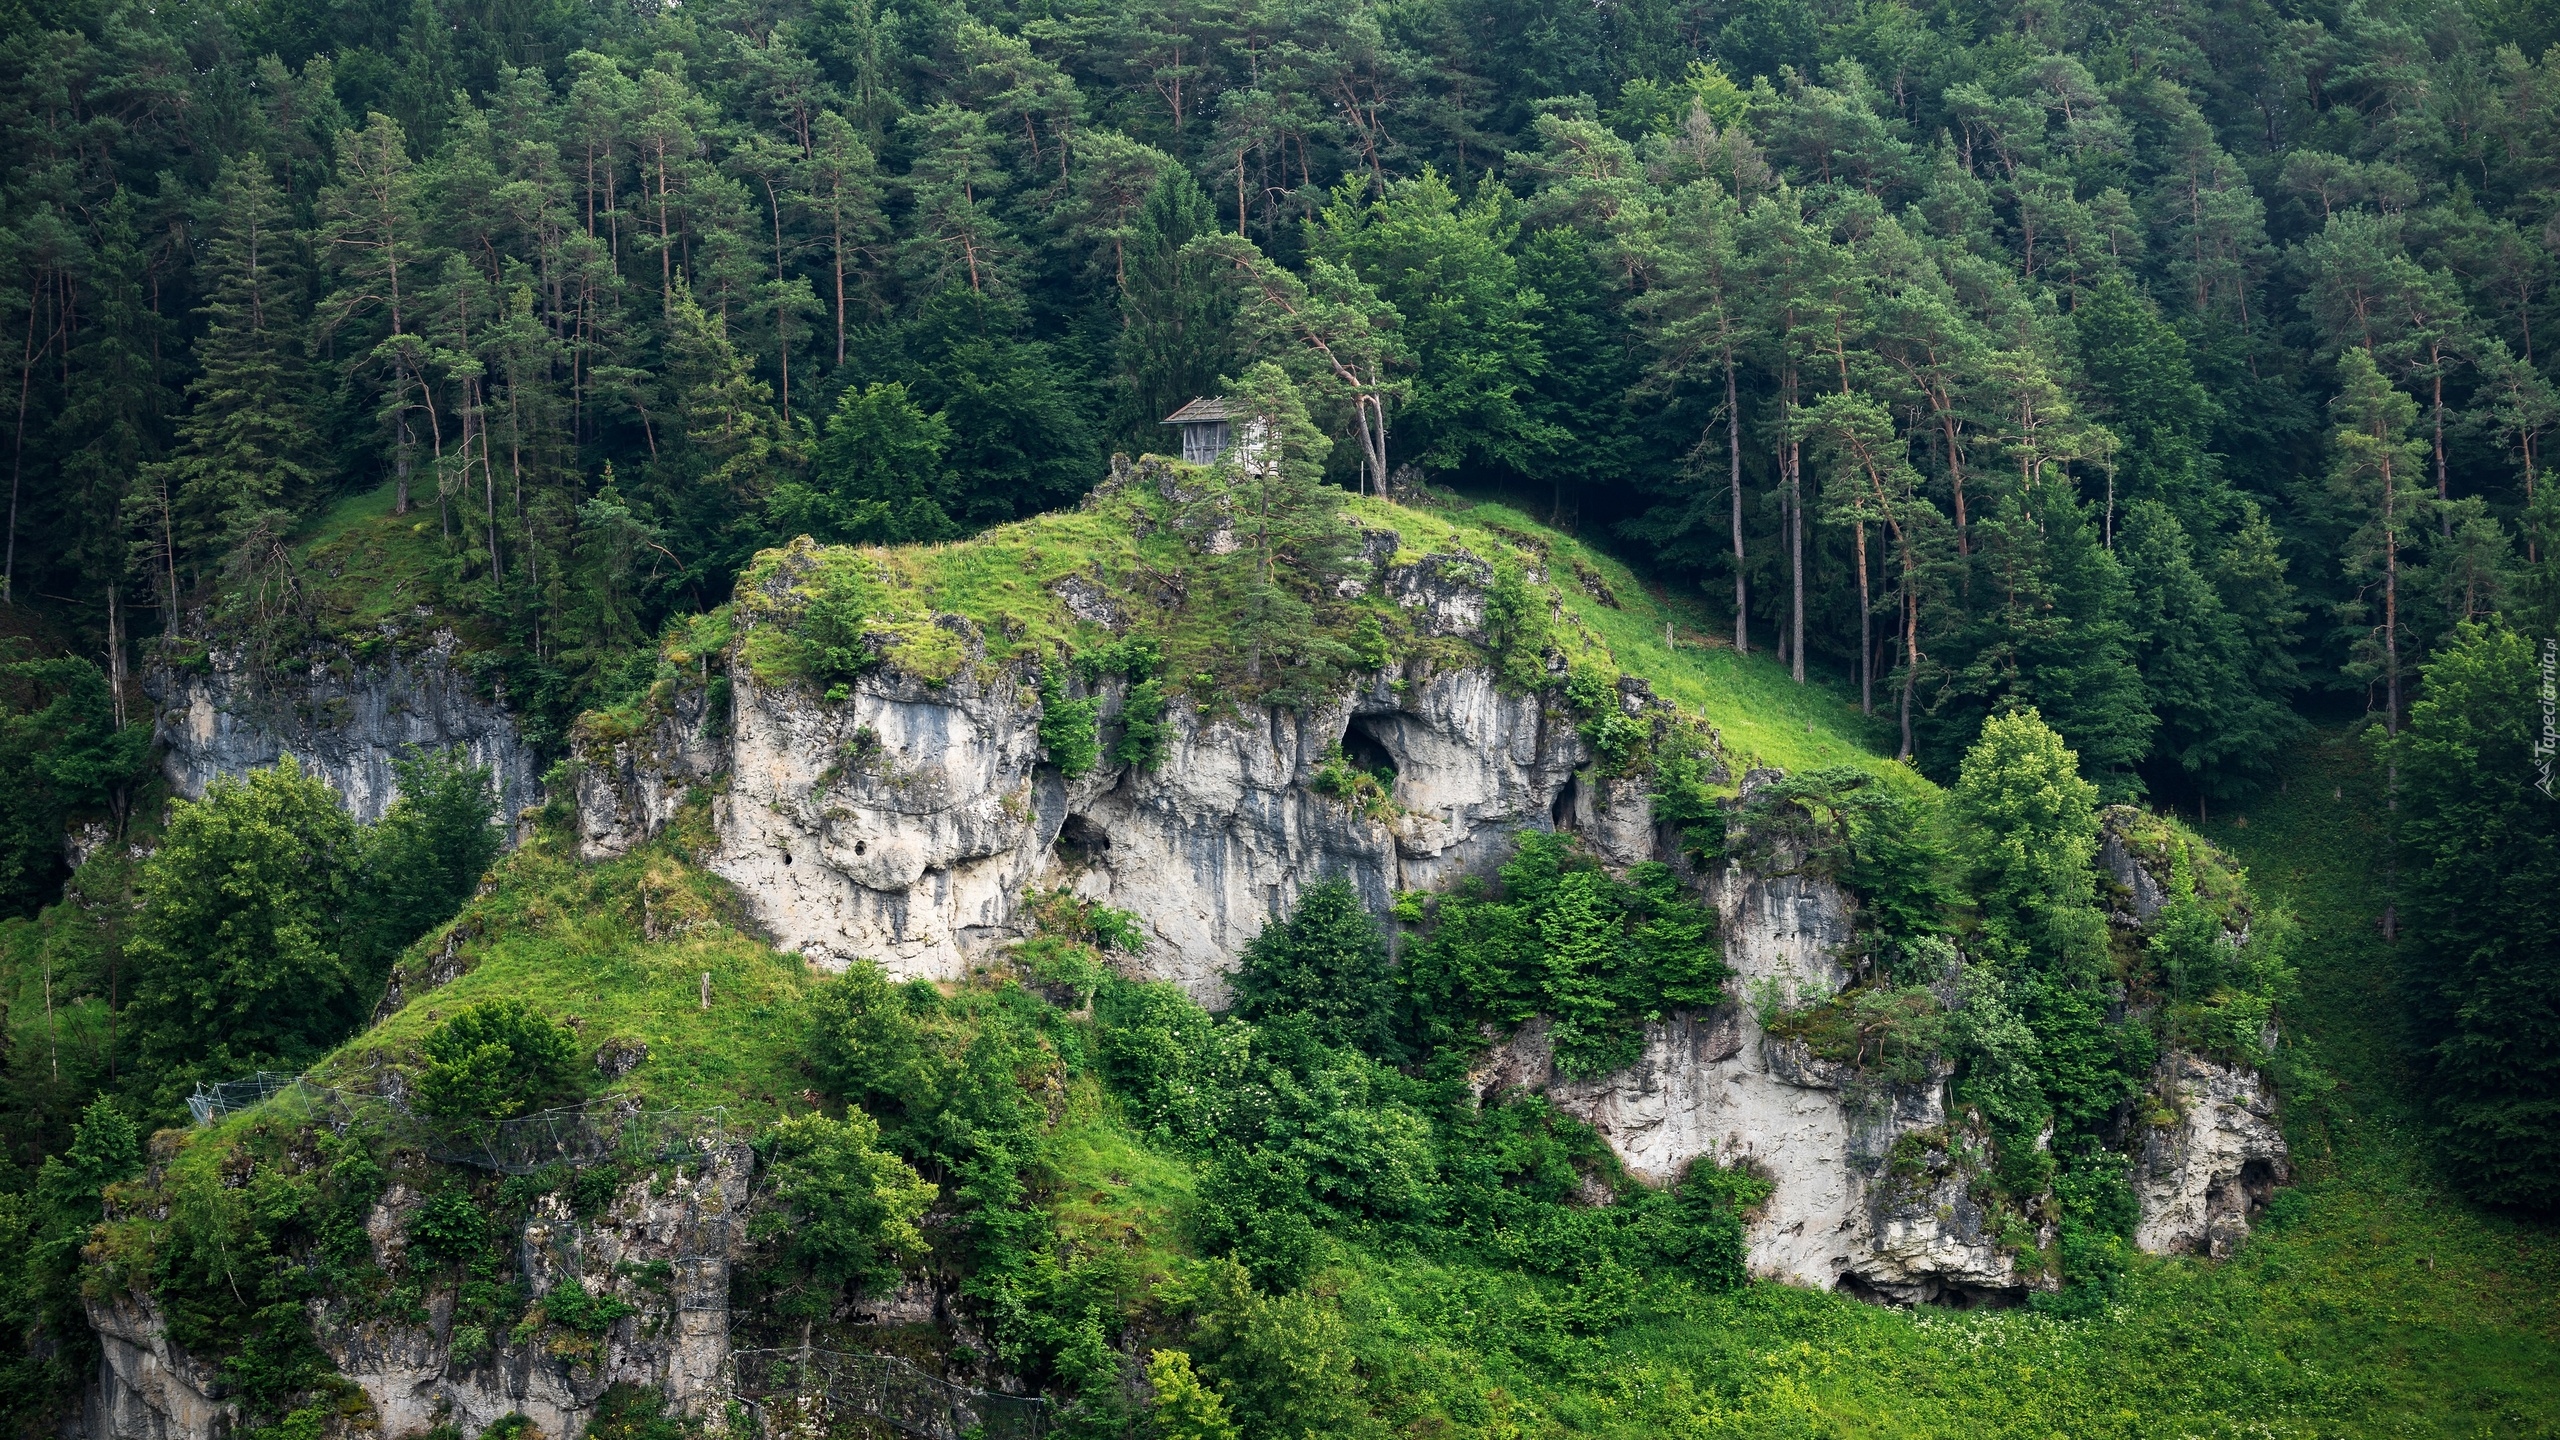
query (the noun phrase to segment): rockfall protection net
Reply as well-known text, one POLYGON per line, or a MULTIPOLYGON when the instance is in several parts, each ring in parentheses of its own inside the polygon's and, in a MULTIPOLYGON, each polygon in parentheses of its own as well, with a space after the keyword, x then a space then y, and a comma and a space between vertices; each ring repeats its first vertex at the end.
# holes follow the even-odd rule
POLYGON ((705 1146, 723 1135, 726 1111, 643 1110, 626 1099, 608 1097, 501 1120, 447 1120, 416 1115, 389 1079, 371 1089, 323 1085, 289 1074, 262 1071, 252 1077, 198 1086, 188 1103, 198 1125, 211 1125, 227 1116, 268 1102, 306 1107, 340 1120, 359 1120, 382 1128, 394 1143, 417 1148, 433 1160, 513 1174, 529 1174, 554 1165, 589 1166, 614 1157, 633 1163, 698 1160, 705 1146))
POLYGON ((868 1417, 925 1440, 1038 1440, 1048 1427, 1049 1403, 1041 1398, 978 1390, 944 1380, 896 1357, 812 1349, 738 1350, 731 1354, 731 1393, 754 1413, 763 1440, 822 1434, 844 1418, 868 1417))

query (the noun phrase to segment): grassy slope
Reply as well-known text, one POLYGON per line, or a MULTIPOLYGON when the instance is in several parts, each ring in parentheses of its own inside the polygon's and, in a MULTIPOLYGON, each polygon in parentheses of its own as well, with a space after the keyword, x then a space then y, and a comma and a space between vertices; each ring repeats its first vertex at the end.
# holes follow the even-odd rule
MULTIPOLYGON (((1489 1270, 1349 1252, 1320 1281, 1352 1318, 1376 1398, 1411 1432, 1841 1436, 2560 1435, 2560 1250, 2550 1233, 2470 1210, 2430 1180, 2393 1052, 2387 959, 2375 933, 2371 784, 2352 745, 2333 743, 2300 755, 2283 796, 2210 830, 2249 864, 2262 891, 2302 917, 2305 996, 2290 1008, 2298 1043, 2337 1088, 2295 1100, 2292 1121, 2307 1176, 2233 1262, 2146 1262, 2112 1311, 2082 1322, 2025 1314, 1908 1314, 1769 1285, 1718 1297, 1601 1278, 1574 1289, 1489 1270)), ((506 862, 500 887, 468 912, 487 932, 463 947, 475 966, 350 1045, 346 1059, 407 1048, 435 1013, 503 993, 582 1019, 585 1038, 645 1038, 652 1057, 624 1083, 657 1104, 728 1107, 745 1124, 795 1106, 791 997, 807 982, 798 965, 735 931, 719 888, 662 849, 592 868, 539 844, 506 862), (650 942, 640 928, 691 922, 689 934, 650 942), (701 971, 714 973, 714 1010, 697 1008, 701 971)), ((1696 614, 1647 592, 1620 566, 1497 506, 1450 514, 1361 504, 1362 518, 1398 528, 1410 550, 1462 543, 1486 558, 1521 534, 1546 547, 1565 602, 1622 666, 1716 721, 1737 757, 1791 766, 1851 763, 1903 774, 1860 742, 1882 738, 1833 692, 1795 687, 1770 659, 1699 642, 1696 614), (1601 577, 1623 609, 1569 581, 1576 558, 1601 577)), ((1083 1081, 1059 1126, 1050 1191, 1063 1229, 1077 1244, 1131 1250, 1152 1271, 1178 1250, 1193 1179, 1184 1163, 1147 1151, 1083 1081)), ((1134 551, 1070 514, 1004 527, 981 546, 892 553, 897 568, 935 604, 988 622, 1008 612, 1043 640, 1099 640, 1034 618, 1055 576, 1134 551)))
POLYGON ((2028 1314, 1905 1314, 1766 1285, 1729 1297, 1658 1296, 1653 1318, 1613 1335, 1555 1344, 1552 1304, 1485 1275, 1406 1263, 1364 1262, 1337 1276, 1386 1368, 1401 1366, 1438 1392, 1503 1393, 1509 1425, 1608 1435, 1929 1436, 2531 1436, 2560 1434, 2560 1246, 2551 1230, 2479 1212, 2430 1177, 2396 1054, 2388 955, 2378 936, 2378 856, 2370 777, 2353 742, 2335 738, 2298 756, 2282 796, 2210 828, 2249 865, 2262 895, 2299 915, 2304 995, 2290 1010, 2301 1051, 2338 1084, 2295 1103, 2291 1122, 2306 1178, 2279 1197, 2268 1223, 2231 1262, 2146 1261, 2107 1314, 2076 1322, 2028 1314))
POLYGON ((1622 669, 1649 679, 1657 693, 1702 713, 1717 726, 1741 769, 1757 762, 1795 769, 1848 765, 1911 776, 1904 768, 1877 757, 1885 730, 1857 712, 1853 699, 1819 684, 1797 687, 1766 650, 1740 657, 1720 630, 1707 631, 1704 606, 1681 602, 1643 584, 1622 562, 1502 505, 1478 504, 1459 511, 1422 510, 1376 501, 1358 501, 1352 508, 1364 521, 1396 530, 1410 549, 1435 550, 1457 545, 1490 560, 1506 550, 1521 553, 1514 537, 1527 536, 1546 548, 1548 573, 1567 609, 1598 637, 1622 669), (1599 576, 1616 605, 1606 603, 1578 578, 1577 566, 1599 576))
MULTIPOLYGON (((322 1078, 362 1076, 376 1059, 405 1059, 437 1020, 475 1002, 516 998, 564 1021, 575 1016, 582 1049, 590 1054, 612 1040, 647 1044, 648 1058, 616 1087, 653 1107, 701 1110, 724 1107, 735 1124, 758 1125, 799 1104, 800 996, 810 977, 796 956, 780 953, 738 927, 733 898, 719 881, 684 863, 678 843, 664 842, 613 862, 589 866, 571 859, 567 836, 542 835, 500 863, 496 885, 453 924, 463 974, 429 990, 417 982, 442 951, 441 933, 420 944, 402 966, 409 1002, 314 1071, 322 1078), (710 1009, 702 1009, 702 976, 710 976, 710 1009)), ((583 1071, 602 1090, 602 1077, 583 1071)))
MULTIPOLYGON (((988 633, 991 659, 1011 647, 1043 654, 1091 649, 1111 639, 1107 631, 1069 615, 1050 588, 1070 575, 1097 576, 1128 603, 1135 629, 1159 640, 1176 689, 1202 671, 1223 676, 1203 693, 1231 693, 1236 655, 1215 612, 1196 603, 1165 609, 1147 599, 1159 576, 1177 573, 1197 559, 1160 522, 1165 508, 1148 487, 1137 485, 1103 499, 1094 509, 1051 513, 991 530, 969 541, 936 546, 823 550, 824 567, 859 567, 875 581, 870 604, 895 661, 921 674, 948 675, 959 661, 948 635, 929 624, 935 611, 964 614, 988 633)), ((1488 503, 1426 510, 1361 499, 1349 508, 1362 525, 1396 531, 1405 555, 1465 549, 1481 559, 1540 567, 1577 629, 1622 670, 1649 678, 1657 692, 1714 721, 1740 765, 1859 766, 1916 781, 1909 771, 1877 756, 1884 725, 1860 716, 1849 699, 1822 685, 1796 686, 1766 654, 1738 657, 1721 635, 1703 630, 1704 610, 1648 589, 1623 564, 1514 510, 1488 503)), ((760 581, 781 552, 768 552, 739 584, 742 608, 761 609, 760 581)), ((749 658, 765 670, 764 637, 750 639, 749 658)))

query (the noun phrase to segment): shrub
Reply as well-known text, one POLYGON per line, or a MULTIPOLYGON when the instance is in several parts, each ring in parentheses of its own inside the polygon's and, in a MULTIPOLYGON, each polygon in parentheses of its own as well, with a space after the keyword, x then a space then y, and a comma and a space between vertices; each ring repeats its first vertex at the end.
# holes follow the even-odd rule
POLYGON ((422 1043, 427 1062, 416 1080, 416 1108, 423 1114, 446 1120, 481 1121, 513 1118, 563 1098, 571 1086, 578 1057, 573 1033, 517 1000, 503 999, 476 1004, 448 1019, 422 1043))
POLYGON ((1037 730, 1047 758, 1065 778, 1075 778, 1094 770, 1100 759, 1097 716, 1099 701, 1093 698, 1076 699, 1069 697, 1053 669, 1044 669, 1037 689, 1042 708, 1037 730))
POLYGON ((778 1308, 790 1314, 824 1318, 847 1289, 867 1294, 895 1282, 901 1262, 920 1256, 926 1247, 916 1223, 937 1192, 902 1161, 878 1148, 879 1127, 860 1110, 852 1110, 842 1121, 814 1114, 777 1121, 760 1143, 767 1187, 776 1204, 757 1221, 758 1237, 779 1240, 778 1308))
POLYGON ((1152 1395, 1150 1418, 1159 1440, 1238 1440, 1239 1432, 1221 1397, 1202 1382, 1193 1369, 1190 1356, 1183 1351, 1159 1349, 1151 1353, 1145 1370, 1152 1395))
POLYGON ((1499 895, 1463 892, 1438 902, 1399 976, 1408 1036, 1420 1046, 1475 1045, 1478 1026, 1513 1027, 1540 1013, 1553 1018, 1552 1036, 1559 1070, 1575 1076, 1602 1073, 1633 1061, 1645 1022, 1672 1011, 1720 1005, 1728 972, 1715 937, 1713 913, 1686 895, 1671 868, 1654 862, 1631 867, 1624 881, 1612 877, 1566 835, 1531 831, 1501 871, 1499 895))
POLYGON ((1385 936, 1348 882, 1334 877, 1302 891, 1297 907, 1285 920, 1275 916, 1245 948, 1233 982, 1238 1014, 1251 1021, 1284 1014, 1301 1020, 1319 1041, 1385 1055, 1395 1047, 1391 1024, 1396 991, 1388 969, 1385 936))

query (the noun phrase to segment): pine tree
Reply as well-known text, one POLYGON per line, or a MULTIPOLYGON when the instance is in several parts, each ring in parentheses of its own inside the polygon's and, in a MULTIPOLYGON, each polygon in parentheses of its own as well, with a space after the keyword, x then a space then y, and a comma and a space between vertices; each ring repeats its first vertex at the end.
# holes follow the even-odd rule
POLYGON ((1330 596, 1354 540, 1341 518, 1342 494, 1321 479, 1331 442, 1313 426, 1297 388, 1277 364, 1266 360, 1253 366, 1224 396, 1235 438, 1216 464, 1212 493, 1236 548, 1217 565, 1219 587, 1234 616, 1234 641, 1243 648, 1247 678, 1260 686, 1268 662, 1296 665, 1303 672, 1298 681, 1281 686, 1286 694, 1315 688, 1346 658, 1340 647, 1322 639, 1312 619, 1315 605, 1330 596))
POLYGON ((390 432, 395 514, 408 513, 420 431, 424 431, 435 467, 443 463, 444 420, 428 387, 427 348, 418 326, 424 293, 442 266, 423 232, 416 176, 399 123, 377 112, 362 129, 339 136, 338 183, 323 197, 324 237, 339 284, 315 320, 318 339, 352 365, 382 376, 379 412, 390 432))
POLYGON ((824 111, 815 122, 803 204, 823 222, 830 288, 828 297, 834 328, 834 363, 840 367, 846 362, 852 297, 866 285, 861 266, 868 247, 882 226, 874 154, 844 117, 833 111, 824 111))
POLYGON ((2376 608, 2370 592, 2379 586, 2379 623, 2365 626, 2353 642, 2348 677, 2384 689, 2385 731, 2397 735, 2403 709, 2403 683, 2409 657, 2404 655, 2401 607, 2401 555, 2421 528, 2429 497, 2417 485, 2424 472, 2423 449, 2407 434, 2416 417, 2416 402, 2391 386, 2367 352, 2351 346, 2339 356, 2341 389, 2329 407, 2337 423, 2332 431, 2328 483, 2354 523, 2342 557, 2344 571, 2363 588, 2341 611, 2353 623, 2371 619, 2376 608))
POLYGON ((1133 395, 1132 424, 1146 434, 1166 415, 1190 400, 1215 393, 1220 375, 1231 369, 1234 300, 1214 257, 1185 248, 1194 238, 1217 231, 1216 210, 1198 183, 1177 166, 1164 168, 1132 222, 1124 254, 1126 267, 1119 298, 1123 327, 1117 343, 1120 370, 1133 395))
POLYGON ((327 481, 325 453, 310 412, 300 344, 304 326, 294 237, 263 157, 253 155, 227 162, 208 207, 206 265, 212 282, 202 312, 207 328, 196 349, 200 372, 188 388, 189 409, 177 425, 172 457, 145 474, 145 543, 158 562, 168 623, 175 630, 189 583, 202 574, 209 560, 291 530, 294 513, 313 499, 327 481))
POLYGON ((997 143, 983 115, 944 102, 909 120, 917 158, 905 181, 914 208, 901 262, 915 284, 927 293, 957 283, 978 294, 1009 288, 1021 243, 994 207, 1010 182, 997 158, 997 143))

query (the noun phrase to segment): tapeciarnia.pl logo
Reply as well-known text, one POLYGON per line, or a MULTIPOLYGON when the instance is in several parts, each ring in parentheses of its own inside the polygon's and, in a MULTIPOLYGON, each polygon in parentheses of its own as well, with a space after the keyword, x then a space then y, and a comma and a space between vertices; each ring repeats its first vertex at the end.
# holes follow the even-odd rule
POLYGON ((2540 674, 2541 727, 2539 736, 2532 749, 2538 774, 2536 786, 2547 798, 2554 798, 2554 770, 2555 752, 2560 752, 2560 638, 2547 638, 2542 647, 2539 666, 2540 674))

